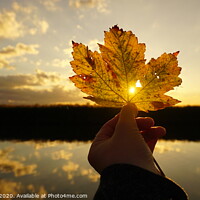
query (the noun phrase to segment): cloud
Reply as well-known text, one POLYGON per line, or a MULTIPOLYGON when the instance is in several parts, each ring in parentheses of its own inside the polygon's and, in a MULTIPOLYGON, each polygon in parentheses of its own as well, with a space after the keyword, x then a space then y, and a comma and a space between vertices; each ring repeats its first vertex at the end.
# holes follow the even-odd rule
POLYGON ((51 62, 52 66, 62 68, 66 68, 68 62, 69 64, 70 61, 66 59, 56 59, 58 58, 55 59, 51 62))
POLYGON ((16 182, 3 179, 1 179, 0 182, 0 194, 11 194, 15 195, 19 193, 22 187, 22 186, 21 182, 16 182))
POLYGON ((46 0, 41 0, 40 2, 47 10, 52 11, 56 11, 61 9, 62 8, 57 5, 57 3, 61 0, 50 0, 52 1, 46 0))
POLYGON ((39 187, 38 195, 39 194, 41 196, 45 194, 49 194, 48 193, 44 186, 43 185, 39 187))
POLYGON ((0 149, 0 158, 4 158, 9 157, 9 154, 14 151, 14 148, 10 147, 6 147, 8 148, 0 149))
POLYGON ((38 54, 38 51, 35 49, 39 47, 39 45, 27 45, 22 43, 18 43, 15 47, 11 46, 8 46, 1 49, 3 50, 0 50, 0 55, 2 56, 11 57, 16 56, 20 56, 28 53, 29 54, 38 54))
POLYGON ((73 154, 71 152, 67 152, 63 150, 58 150, 60 151, 56 151, 52 153, 52 159, 54 160, 58 160, 62 159, 67 160, 71 159, 71 158, 73 154))
POLYGON ((21 74, 19 75, 14 75, 4 76, 0 76, 0 88, 3 89, 11 89, 18 88, 22 86, 28 86, 32 85, 30 86, 38 85, 38 81, 35 79, 37 78, 31 75, 25 75, 21 74))
POLYGON ((176 141, 163 141, 161 140, 157 146, 156 145, 155 152, 156 152, 160 154, 162 154, 168 152, 179 152, 183 151, 178 147, 176 145, 180 142, 176 141), (166 144, 167 142, 167 146, 166 144))
POLYGON ((45 72, 41 70, 37 69, 36 72, 35 78, 37 83, 39 84, 37 85, 43 85, 47 83, 49 84, 49 82, 51 83, 55 83, 57 84, 58 82, 63 80, 57 73, 53 72, 45 72))
POLYGON ((47 21, 43 20, 40 21, 38 18, 36 21, 35 19, 35 25, 39 28, 37 29, 41 31, 40 32, 44 34, 45 33, 46 33, 49 27, 49 25, 47 21))
POLYGON ((0 76, 0 88, 3 89, 13 89, 20 88, 18 89, 28 88, 32 88, 34 91, 34 87, 39 86, 44 86, 49 84, 53 84, 57 85, 59 82, 63 80, 57 73, 53 72, 45 72, 41 70, 37 69, 35 74, 21 74, 4 76, 0 76))
POLYGON ((99 181, 100 176, 98 175, 100 174, 96 173, 93 169, 82 169, 80 173, 81 173, 82 176, 84 176, 88 177, 89 180, 91 180, 91 182, 95 182, 99 181))
POLYGON ((78 164, 71 161, 69 161, 66 165, 62 166, 63 171, 68 172, 77 171, 79 167, 79 165, 78 164))
POLYGON ((16 177, 21 176, 27 175, 34 174, 36 173, 35 168, 36 170, 37 166, 36 164, 29 165, 25 165, 22 163, 18 161, 10 160, 6 159, 4 160, 0 159, 1 163, 0 164, 0 171, 4 173, 14 173, 14 174, 16 177))
POLYGON ((97 11, 101 13, 109 13, 110 11, 109 12, 106 0, 69 0, 69 6, 72 7, 73 7, 77 9, 84 9, 89 8, 87 9, 92 9, 96 8, 97 11))
POLYGON ((13 2, 12 7, 13 10, 7 11, 9 10, 3 10, 3 11, 0 15, 0 39, 5 39, 3 38, 10 39, 14 39, 25 36, 25 35, 29 34, 34 35, 38 33, 44 34, 48 31, 49 25, 47 21, 38 17, 37 8, 32 6, 25 7, 21 5, 17 2, 13 2))
POLYGON ((13 10, 15 10, 17 12, 21 12, 27 14, 31 14, 36 8, 33 6, 26 6, 26 7, 21 5, 17 2, 13 2, 12 5, 13 10))
POLYGON ((7 104, 11 103, 18 104, 45 104, 68 103, 82 103, 81 93, 78 89, 74 89, 74 87, 72 83, 66 80, 66 78, 59 74, 54 72, 45 72, 41 70, 36 70, 36 74, 21 74, 4 76, 0 76, 0 104, 7 104))
POLYGON ((72 41, 68 42, 70 43, 69 47, 64 49, 63 51, 65 55, 69 57, 70 58, 72 58, 72 50, 73 52, 72 45, 72 41))
POLYGON ((11 69, 15 69, 15 67, 11 66, 9 62, 7 60, 3 59, 0 58, 0 69, 3 68, 11 69))
POLYGON ((16 13, 20 13, 24 19, 24 25, 23 23, 24 29, 24 33, 29 33, 27 34, 35 35, 36 33, 40 33, 45 34, 47 31, 49 27, 49 25, 47 21, 38 17, 37 10, 37 8, 33 6, 27 6, 25 7, 21 5, 17 2, 13 2, 12 7, 16 13))
MULTIPOLYGON (((31 193, 35 193, 39 194, 39 196, 43 195, 48 193, 46 189, 45 190, 45 186, 41 185, 38 189, 38 185, 28 184, 30 185, 26 185, 28 186, 26 187, 30 194, 31 193)), ((40 199, 42 199, 41 197, 40 199)))
POLYGON ((60 52, 60 48, 58 46, 54 46, 54 49, 56 52, 60 52))
POLYGON ((14 12, 8 11, 3 11, 3 13, 0 13, 0 39, 3 38, 7 38, 14 39, 20 37, 22 37, 24 34, 24 27, 22 23, 17 21, 16 18, 16 14, 14 12))
MULTIPOLYGON (((0 179, 0 194, 11 194, 15 195, 19 194, 23 191, 25 191, 29 193, 36 193, 40 195, 41 196, 43 194, 47 194, 47 191, 43 185, 40 186, 31 184, 27 185, 26 183, 24 184, 21 183, 23 182, 11 181, 4 179, 0 179)), ((7 198, 8 200, 12 198, 7 198)))
POLYGON ((35 174, 36 173, 35 168, 36 170, 37 166, 36 164, 29 165, 26 165, 23 163, 16 160, 12 160, 10 154, 10 153, 14 151, 14 149, 2 149, 4 150, 0 150, 0 171, 4 173, 14 173, 16 177, 17 176, 22 176, 31 174, 35 174))
POLYGON ((72 184, 74 184, 74 177, 76 173, 77 169, 78 171, 79 166, 80 165, 71 161, 69 161, 68 164, 67 164, 63 166, 62 165, 62 170, 66 172, 67 172, 67 179, 71 181, 69 182, 72 184))
POLYGON ((89 49, 93 51, 99 51, 99 47, 98 43, 101 44, 103 44, 103 42, 97 39, 92 39, 94 40, 90 40, 88 44, 89 49))
MULTIPOLYGON (((28 145, 34 146, 35 150, 39 150, 42 149, 52 147, 54 147, 59 145, 64 142, 58 141, 44 141, 46 142, 42 141, 36 141, 38 142, 32 141, 27 141, 22 143, 26 143, 28 145)), ((34 151, 36 152, 38 151, 34 151)))
POLYGON ((32 17, 30 17, 29 22, 30 26, 28 28, 27 26, 27 30, 26 32, 32 35, 39 34, 45 34, 49 28, 49 25, 47 21, 43 19, 38 18, 38 16, 36 14, 32 17))
POLYGON ((19 89, 21 88, 13 89, 0 89, 0 104, 12 104, 19 105, 23 104, 27 105, 40 104, 50 104, 71 103, 83 103, 83 101, 81 97, 80 92, 76 90, 72 90, 66 91, 64 87, 62 86, 55 86, 50 89, 52 90, 39 90, 41 91, 34 90, 27 88, 19 89))
POLYGON ((15 47, 13 46, 9 46, 5 47, 0 50, 0 68, 14 69, 15 67, 11 65, 12 61, 13 61, 12 59, 16 57, 22 56, 26 54, 37 54, 40 52, 36 49, 40 46, 36 44, 32 44, 28 45, 21 43, 17 43, 15 47))
POLYGON ((82 26, 78 24, 77 26, 76 24, 76 27, 77 29, 82 30, 84 28, 82 26))

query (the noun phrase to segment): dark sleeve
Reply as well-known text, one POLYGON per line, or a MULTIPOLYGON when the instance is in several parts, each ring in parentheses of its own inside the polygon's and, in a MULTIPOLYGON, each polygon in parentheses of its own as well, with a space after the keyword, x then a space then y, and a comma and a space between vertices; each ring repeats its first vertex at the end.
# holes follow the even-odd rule
POLYGON ((101 174, 100 184, 98 189, 95 195, 94 200, 149 200, 187 200, 188 198, 186 194, 183 189, 171 180, 165 177, 160 176, 153 173, 142 168, 136 166, 125 164, 117 164, 110 166, 103 170, 101 174))

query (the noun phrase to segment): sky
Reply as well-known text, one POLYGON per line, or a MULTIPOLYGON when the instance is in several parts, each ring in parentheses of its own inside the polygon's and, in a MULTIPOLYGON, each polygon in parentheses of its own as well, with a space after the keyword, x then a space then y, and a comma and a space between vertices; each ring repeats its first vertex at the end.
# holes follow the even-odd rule
POLYGON ((92 0, 0 0, 0 104, 16 105, 55 104, 86 104, 91 102, 82 98, 86 95, 79 91, 69 79, 68 77, 74 75, 69 62, 72 60, 72 40, 76 42, 88 45, 90 50, 98 50, 97 42, 103 44, 104 32, 109 30, 112 26, 117 25, 127 31, 131 30, 138 38, 139 42, 146 44, 146 51, 145 55, 147 62, 152 58, 156 58, 165 52, 170 53, 180 51, 178 56, 179 66, 183 68, 180 76, 183 80, 183 84, 167 94, 182 101, 179 106, 192 105, 200 105, 200 36, 200 0, 92 0))

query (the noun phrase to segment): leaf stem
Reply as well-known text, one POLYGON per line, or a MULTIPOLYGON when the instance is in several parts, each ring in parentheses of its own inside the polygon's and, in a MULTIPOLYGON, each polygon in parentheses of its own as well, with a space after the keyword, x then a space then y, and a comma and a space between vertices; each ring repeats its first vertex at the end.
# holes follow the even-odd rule
POLYGON ((165 175, 163 171, 154 157, 153 156, 153 160, 156 166, 160 172, 160 173, 164 178, 165 176, 165 175))

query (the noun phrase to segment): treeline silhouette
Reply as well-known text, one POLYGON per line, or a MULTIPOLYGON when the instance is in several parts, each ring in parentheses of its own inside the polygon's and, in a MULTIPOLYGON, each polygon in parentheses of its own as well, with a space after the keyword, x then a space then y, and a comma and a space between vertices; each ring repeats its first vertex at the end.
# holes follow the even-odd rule
MULTIPOLYGON (((19 106, 15 107, 11 106, 0 106, 1 119, 0 122, 0 140, 7 140, 13 139, 22 140, 28 140, 32 139, 37 140, 66 140, 70 141, 75 140, 85 141, 93 139, 101 126, 107 121, 116 115, 121 110, 116 108, 111 108, 87 106, 78 106, 60 105, 58 106, 19 106)), ((163 138, 168 139, 191 140, 200 140, 200 136, 199 132, 200 128, 200 119, 199 115, 200 111, 200 107, 171 107, 159 111, 146 113, 142 112, 139 112, 139 116, 148 116, 154 118, 155 122, 155 125, 159 125, 164 126, 167 130, 167 135, 163 138)))

